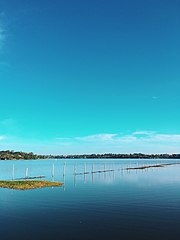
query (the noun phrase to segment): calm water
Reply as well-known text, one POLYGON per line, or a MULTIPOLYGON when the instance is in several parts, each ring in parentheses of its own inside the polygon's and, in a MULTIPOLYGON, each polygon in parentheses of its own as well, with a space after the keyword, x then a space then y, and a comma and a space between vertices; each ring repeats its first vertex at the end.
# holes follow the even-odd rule
MULTIPOLYGON (((38 160, 34 161, 0 161, 0 179, 12 179, 12 167, 14 163, 15 174, 15 178, 20 178, 25 176, 26 168, 28 167, 29 176, 45 175, 47 180, 52 180, 52 166, 54 163, 54 181, 64 181, 64 186, 56 188, 46 188, 33 190, 23 191, 4 189, 0 189, 0 238, 3 240, 8 239, 48 239, 52 240, 57 239, 76 240, 87 239, 150 239, 167 240, 180 239, 180 165, 167 166, 163 168, 157 168, 145 170, 133 170, 129 171, 120 169, 130 166, 137 166, 137 161, 131 160, 106 160, 106 169, 118 169, 113 172, 79 175, 74 176, 74 160, 66 160, 66 169, 64 178, 63 173, 64 160, 38 160)), ((147 164, 177 162, 177 160, 157 160, 138 160, 139 165, 147 164)), ((104 170, 104 160, 93 160, 94 164, 94 170, 104 170)), ((80 173, 84 171, 84 160, 76 160, 76 172, 80 173)), ((86 160, 86 171, 92 171, 92 160, 86 160)))

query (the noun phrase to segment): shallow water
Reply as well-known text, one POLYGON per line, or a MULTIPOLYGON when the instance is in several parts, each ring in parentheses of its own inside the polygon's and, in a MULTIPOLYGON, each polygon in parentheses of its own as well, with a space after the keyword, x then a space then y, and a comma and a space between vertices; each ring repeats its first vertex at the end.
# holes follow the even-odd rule
POLYGON ((56 239, 75 239, 79 240, 84 239, 159 239, 167 240, 174 239, 179 239, 180 235, 180 165, 174 165, 161 168, 152 168, 144 170, 122 170, 128 167, 142 166, 146 164, 151 164, 177 162, 180 160, 106 160, 86 160, 86 172, 92 172, 92 161, 94 170, 113 169, 116 171, 111 172, 82 175, 74 175, 74 165, 77 173, 83 173, 85 160, 66 160, 66 167, 64 171, 64 160, 58 160, 0 161, 0 179, 12 179, 12 170, 14 164, 14 178, 20 178, 25 177, 26 168, 28 168, 29 177, 44 175, 47 180, 64 181, 64 186, 56 188, 47 188, 24 191, 5 189, 0 189, 0 225, 1 239, 56 239), (54 177, 52 180, 52 172, 54 164, 54 177))

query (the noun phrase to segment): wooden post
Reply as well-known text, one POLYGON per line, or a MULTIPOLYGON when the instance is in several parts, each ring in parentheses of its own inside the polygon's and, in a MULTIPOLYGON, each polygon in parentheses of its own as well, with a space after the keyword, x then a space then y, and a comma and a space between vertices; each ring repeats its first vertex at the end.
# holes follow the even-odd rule
POLYGON ((106 161, 104 161, 104 180, 106 177, 106 161))
POLYGON ((76 160, 74 163, 74 175, 76 175, 76 160))
POLYGON ((28 178, 28 168, 26 168, 26 178, 28 178))
POLYGON ((114 161, 113 163, 113 168, 112 166, 113 174, 113 180, 115 177, 115 172, 114 161))
POLYGON ((86 162, 84 162, 84 185, 86 182, 86 162))
POLYGON ((74 163, 74 188, 76 188, 76 160, 74 163))
POLYGON ((94 182, 94 163, 92 161, 92 185, 94 182))
POLYGON ((65 176, 66 168, 66 161, 64 162, 63 173, 63 178, 65 176))
POLYGON ((54 164, 53 162, 52 169, 52 178, 54 178, 54 164))
POLYGON ((92 161, 92 174, 94 171, 94 163, 92 161))
POLYGON ((84 164, 84 174, 86 174, 86 161, 84 164))
POLYGON ((119 165, 118 163, 118 171, 120 171, 121 166, 121 162, 119 165))
POLYGON ((65 185, 65 180, 66 166, 66 161, 64 162, 63 173, 63 186, 64 192, 66 190, 65 185))
POLYGON ((100 178, 101 169, 101 165, 99 163, 98 165, 99 176, 100 178))

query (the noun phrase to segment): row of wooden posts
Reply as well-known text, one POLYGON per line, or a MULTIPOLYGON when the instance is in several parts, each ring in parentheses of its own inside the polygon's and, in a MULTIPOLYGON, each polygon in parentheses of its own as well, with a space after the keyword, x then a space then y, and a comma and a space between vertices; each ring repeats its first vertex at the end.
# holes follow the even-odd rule
POLYGON ((84 164, 84 171, 82 172, 77 172, 76 167, 76 162, 74 162, 74 175, 92 174, 96 173, 111 172, 120 170, 124 171, 122 170, 128 170, 129 168, 134 167, 134 168, 137 167, 141 167, 149 165, 150 166, 151 164, 154 165, 154 163, 148 163, 139 165, 139 164, 137 161, 136 163, 123 164, 122 162, 120 165, 120 167, 116 167, 115 169, 114 164, 113 162, 110 167, 110 164, 108 169, 107 165, 106 167, 106 162, 104 162, 104 167, 103 169, 95 170, 93 161, 92 163, 92 167, 90 171, 87 171, 86 168, 86 161, 84 164), (132 166, 132 164, 133 164, 133 167, 132 166))
MULTIPOLYGON (((84 164, 84 171, 82 172, 77 172, 76 161, 74 163, 74 170, 73 174, 76 175, 82 175, 100 173, 111 172, 119 170, 126 170, 131 167, 131 163, 127 164, 129 165, 124 165, 126 166, 125 169, 123 164, 122 163, 120 167, 115 169, 114 167, 114 163, 112 163, 111 167, 107 168, 106 163, 105 161, 104 163, 104 167, 103 169, 95 170, 94 163, 93 161, 92 163, 91 170, 89 171, 87 171, 86 162, 84 164)), ((15 178, 15 167, 13 163, 12 172, 12 180, 16 179, 15 178)), ((63 170, 63 178, 65 177, 66 171, 66 161, 64 161, 63 170)), ((27 166, 25 173, 25 179, 28 179, 29 177, 29 170, 27 166)), ((53 162, 52 167, 52 178, 54 178, 55 174, 55 167, 53 162)), ((138 162, 136 163, 134 163, 132 164, 140 167, 140 166, 138 162)), ((146 165, 150 165, 148 162, 146 165)), ((143 166, 142 163, 141 166, 143 166)))
MULTIPOLYGON (((16 179, 15 178, 15 167, 13 163, 12 170, 12 180, 16 179)), ((29 173, 28 175, 29 171, 29 169, 27 166, 25 173, 25 178, 23 179, 28 179, 29 177, 29 173)), ((64 162, 63 171, 63 178, 65 176, 66 168, 66 162, 64 162)), ((54 168, 54 164, 53 162, 52 169, 52 177, 54 177, 55 167, 54 168)))

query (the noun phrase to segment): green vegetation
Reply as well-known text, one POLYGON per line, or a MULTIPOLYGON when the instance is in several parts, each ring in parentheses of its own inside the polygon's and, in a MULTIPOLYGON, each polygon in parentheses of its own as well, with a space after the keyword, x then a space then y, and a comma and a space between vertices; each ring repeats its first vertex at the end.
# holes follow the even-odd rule
POLYGON ((6 150, 7 151, 0 151, 0 159, 3 160, 18 160, 22 159, 26 160, 35 159, 46 159, 50 157, 51 156, 43 155, 38 155, 31 152, 29 153, 22 152, 18 152, 6 150))
POLYGON ((53 182, 42 180, 22 180, 18 181, 2 180, 0 182, 0 188, 5 188, 21 190, 27 190, 39 188, 48 187, 53 187, 62 186, 63 184, 64 183, 57 182, 53 182))
POLYGON ((180 159, 180 154, 144 154, 140 153, 126 154, 116 153, 118 154, 110 153, 106 153, 104 154, 91 154, 73 155, 66 155, 54 156, 52 157, 56 158, 79 159, 98 159, 180 159))
POLYGON ((37 159, 81 159, 95 159, 93 158, 102 159, 180 159, 180 154, 144 154, 140 153, 126 154, 122 154, 120 153, 116 154, 112 153, 98 154, 91 154, 71 155, 40 155, 32 153, 33 152, 28 153, 22 152, 18 152, 7 150, 5 151, 0 151, 0 160, 18 160, 22 159, 26 160, 37 159))

